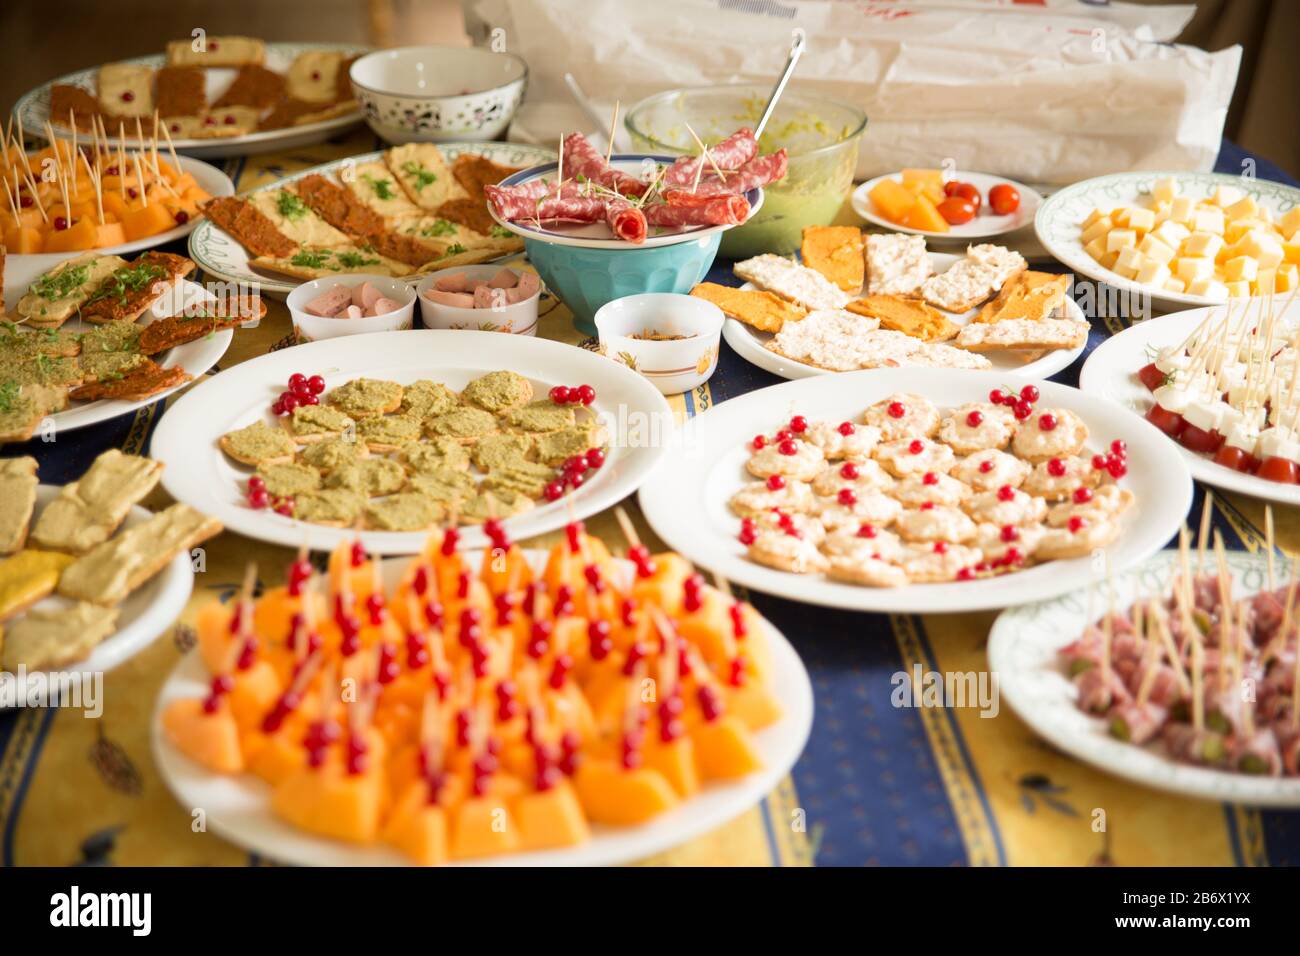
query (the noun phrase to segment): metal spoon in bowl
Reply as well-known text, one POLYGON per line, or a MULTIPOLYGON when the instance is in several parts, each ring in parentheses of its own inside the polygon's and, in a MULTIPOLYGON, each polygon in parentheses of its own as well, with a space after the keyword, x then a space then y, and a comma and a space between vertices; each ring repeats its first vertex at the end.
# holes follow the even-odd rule
POLYGON ((781 75, 774 86, 754 132, 755 139, 761 138, 765 127, 771 117, 780 98, 794 71, 796 64, 806 49, 806 36, 802 28, 796 28, 788 59, 781 75))

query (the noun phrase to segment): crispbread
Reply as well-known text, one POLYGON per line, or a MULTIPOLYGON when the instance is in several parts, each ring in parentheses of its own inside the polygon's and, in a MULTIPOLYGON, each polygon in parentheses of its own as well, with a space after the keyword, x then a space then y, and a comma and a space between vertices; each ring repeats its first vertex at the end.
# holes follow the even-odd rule
POLYGON ((197 50, 195 40, 178 40, 167 43, 167 61, 169 65, 194 65, 210 67, 229 67, 263 63, 265 56, 265 43, 260 39, 237 36, 206 37, 197 50))
POLYGON ((178 503, 100 544, 65 569, 58 585, 58 593, 65 597, 104 606, 116 605, 180 554, 222 531, 220 522, 182 503, 178 503))
POLYGON ((929 303, 947 311, 960 314, 969 311, 987 300, 1013 276, 1028 268, 1022 256, 1003 247, 986 244, 969 247, 966 257, 956 263, 945 272, 927 279, 922 286, 922 296, 929 303))
POLYGON ((367 273, 399 277, 408 276, 415 271, 413 267, 381 255, 373 250, 355 243, 348 243, 328 249, 304 249, 289 257, 259 256, 249 261, 252 267, 305 279, 311 279, 347 273, 367 273))
POLYGON ((1059 316, 1070 281, 1069 276, 1026 270, 1008 280, 994 299, 983 306, 978 314, 972 321, 978 323, 992 323, 1006 320, 1021 319, 1038 321, 1059 316))
POLYGON ((850 303, 847 307, 848 311, 878 319, 881 328, 900 332, 930 342, 946 341, 957 335, 959 327, 953 323, 942 313, 928 305, 921 299, 890 295, 872 294, 850 303))
POLYGON ((856 292, 864 287, 864 244, 861 230, 852 226, 806 226, 802 232, 801 257, 804 264, 820 273, 846 292, 856 292))
POLYGON ((867 236, 865 248, 865 291, 873 294, 918 295, 922 285, 933 272, 927 252, 924 238, 920 236, 897 234, 872 234, 867 236))
POLYGON ((469 194, 453 175, 438 147, 431 143, 412 143, 392 148, 385 152, 383 160, 411 202, 423 209, 432 212, 449 200, 469 198, 469 194))
POLYGON ((72 606, 33 610, 13 625, 5 636, 0 657, 0 670, 13 672, 22 667, 28 672, 60 668, 84 659, 95 647, 114 632, 119 612, 116 608, 100 607, 83 601, 72 606))
POLYGON ((341 51, 321 50, 308 50, 298 55, 291 64, 286 75, 286 87, 290 97, 301 101, 325 105, 331 103, 336 97, 336 78, 344 55, 341 51))
POLYGON ((221 436, 217 441, 222 451, 237 462, 250 465, 285 463, 292 461, 296 449, 294 441, 284 429, 273 428, 262 421, 257 421, 243 428, 221 436), (250 451, 249 441, 265 442, 265 453, 250 451))
POLYGON ((1088 323, 1069 319, 1010 319, 993 323, 969 324, 958 333, 955 343, 958 347, 971 351, 1020 350, 1032 350, 1036 351, 1077 348, 1086 342, 1089 329, 1088 323))
POLYGON ((34 543, 44 549, 81 554, 102 543, 120 526, 132 507, 155 487, 163 470, 163 465, 151 459, 126 455, 115 448, 101 454, 79 480, 65 485, 56 498, 45 507, 35 524, 31 536, 34 543))
POLYGON ((21 549, 26 542, 35 503, 37 484, 37 462, 32 456, 0 460, 0 555, 9 555, 21 549))
POLYGON ((803 308, 768 292, 756 290, 744 290, 705 281, 695 286, 690 294, 715 304, 726 314, 761 331, 772 333, 780 332, 786 322, 799 322, 807 313, 803 308))
POLYGON ((797 304, 806 309, 842 309, 852 297, 816 271, 784 257, 771 254, 764 254, 736 263, 733 268, 735 275, 765 290, 797 304))

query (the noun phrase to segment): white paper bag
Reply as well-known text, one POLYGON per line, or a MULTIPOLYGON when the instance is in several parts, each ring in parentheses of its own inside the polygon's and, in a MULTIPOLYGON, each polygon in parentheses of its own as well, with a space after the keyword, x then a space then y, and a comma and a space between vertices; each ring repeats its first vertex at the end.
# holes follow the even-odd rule
POLYGON ((485 36, 490 31, 530 65, 530 102, 571 102, 562 74, 570 70, 590 96, 607 108, 617 97, 626 108, 643 97, 671 88, 732 83, 772 83, 784 64, 795 27, 806 31, 808 46, 790 87, 858 104, 869 117, 856 174, 860 179, 908 166, 954 165, 1037 183, 1065 183, 1113 171, 1156 168, 1210 170, 1216 157, 1240 59, 1239 46, 1213 53, 1171 43, 1195 8, 1056 0, 1027 4, 990 0, 871 0, 652 0, 477 0, 470 25, 485 36))

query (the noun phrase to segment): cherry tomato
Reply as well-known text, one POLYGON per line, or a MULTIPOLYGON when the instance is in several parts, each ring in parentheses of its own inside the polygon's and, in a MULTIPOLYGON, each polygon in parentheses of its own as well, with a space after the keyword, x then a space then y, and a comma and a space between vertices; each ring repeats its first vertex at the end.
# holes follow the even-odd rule
POLYGON ((1150 363, 1139 370, 1138 376, 1143 385, 1148 388, 1148 390, 1152 391, 1164 384, 1165 375, 1154 363, 1150 363))
POLYGON ((1242 472, 1247 472, 1254 470, 1249 467, 1252 456, 1239 447, 1223 445, 1215 454, 1214 459, 1216 464, 1242 472))
POLYGON ((1184 419, 1180 414, 1169 411, 1163 408, 1158 404, 1153 404, 1151 408, 1146 415, 1147 420, 1169 436, 1176 438, 1186 424, 1184 419))
POLYGON ((951 225, 959 225, 967 223, 974 219, 977 211, 976 206, 967 199, 956 196, 950 196, 940 203, 937 208, 941 216, 951 225))
POLYGON ((1216 432, 1203 430, 1187 422, 1178 436, 1178 441, 1191 451, 1204 454, 1214 453, 1224 444, 1225 437, 1216 432))
POLYGON ((1020 195, 1017 189, 1009 184, 1003 183, 990 188, 988 196, 989 205, 996 215, 1007 215, 1018 210, 1020 203, 1020 195))
POLYGON ((982 199, 979 189, 969 182, 954 181, 945 185, 945 196, 967 199, 978 210, 982 203, 982 199))
POLYGON ((1264 479, 1289 484, 1300 484, 1300 467, 1294 462, 1284 458, 1275 456, 1264 460, 1258 469, 1257 476, 1264 479))

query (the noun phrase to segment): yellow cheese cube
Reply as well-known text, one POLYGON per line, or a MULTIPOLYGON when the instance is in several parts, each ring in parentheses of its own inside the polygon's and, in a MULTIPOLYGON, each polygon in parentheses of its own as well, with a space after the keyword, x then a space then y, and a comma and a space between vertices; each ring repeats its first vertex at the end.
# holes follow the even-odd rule
POLYGON ((1166 280, 1171 277, 1170 271, 1166 265, 1147 258, 1138 268, 1133 278, 1140 283, 1146 285, 1162 286, 1166 280))
POLYGON ((1239 241, 1253 231, 1270 228, 1267 224, 1257 219, 1251 218, 1227 222, 1223 235, 1225 241, 1231 244, 1239 241))
POLYGON ((1198 232, 1188 236, 1181 247, 1182 254, 1186 256, 1213 258, 1225 244, 1222 237, 1210 233, 1198 232))
POLYGON ((1187 228, 1180 223, 1170 220, 1160 224, 1153 232, 1160 240, 1174 249, 1178 249, 1180 245, 1190 234, 1187 228))
POLYGON ((1290 292, 1297 289, 1300 284, 1300 267, 1289 261, 1277 267, 1275 279, 1275 292, 1290 292))
POLYGON ((1199 208, 1193 216, 1193 231, 1212 233, 1218 235, 1223 235, 1225 228, 1225 219, 1222 210, 1211 208, 1199 208))
POLYGON ((1177 182, 1172 177, 1159 180, 1153 185, 1152 191, 1152 195, 1155 201, 1159 202, 1163 201, 1170 202, 1179 195, 1179 187, 1177 182))
POLYGON ((1133 246, 1121 248, 1114 270, 1128 278, 1133 278, 1146 260, 1146 257, 1133 246))
POLYGON ((1248 255, 1239 255, 1225 262, 1224 268, 1225 276, 1229 282, 1238 281, 1251 282, 1258 276, 1259 264, 1256 259, 1248 255))
POLYGON ((1252 286, 1253 293, 1257 295, 1271 295, 1275 292, 1276 280, 1276 268, 1261 268, 1252 286))
POLYGON ((1107 251, 1118 251, 1136 247, 1137 237, 1135 230, 1124 228, 1112 229, 1107 236, 1107 251))
POLYGON ((1105 216, 1095 221, 1082 232, 1080 239, 1085 245, 1090 242, 1099 237, 1105 237, 1114 227, 1114 223, 1110 216, 1105 216))
POLYGON ((1300 204, 1291 209, 1278 220, 1277 225, 1281 233, 1289 240, 1293 241, 1297 239, 1297 234, 1300 233, 1300 204))
POLYGON ((1287 241, 1282 244, 1285 262, 1300 264, 1300 236, 1287 241))
POLYGON ((1164 290, 1176 293, 1183 293, 1186 288, 1185 283, 1180 279, 1173 277, 1169 277, 1164 284, 1164 290))
POLYGON ((1228 288, 1222 283, 1213 279, 1200 279, 1188 284, 1187 289, 1188 294, 1202 296, 1217 301, 1225 301, 1228 296, 1228 288))
POLYGON ((1244 237, 1238 244, 1241 253, 1257 260, 1260 268, 1273 268, 1284 260, 1284 251, 1280 242, 1274 235, 1258 230, 1244 237))
POLYGON ((1243 194, 1240 190, 1235 187, 1226 185, 1219 185, 1216 190, 1211 201, 1216 205, 1220 207, 1226 207, 1240 200, 1243 194))
POLYGON ((1250 219, 1255 218, 1258 211, 1258 206, 1253 198, 1248 195, 1223 208, 1224 213, 1228 220, 1250 219))
POLYGON ((1105 217, 1105 213, 1101 209, 1095 208, 1085 219, 1081 225, 1081 228, 1086 231, 1089 228, 1097 221, 1105 217))
POLYGON ((1168 264, 1176 255, 1176 249, 1162 241, 1156 234, 1152 233, 1144 237, 1137 248, 1150 259, 1162 265, 1168 264))
POLYGON ((1085 250, 1091 257, 1100 262, 1107 253, 1105 237, 1097 237, 1084 246, 1085 250))
POLYGON ((1174 273, 1189 286, 1198 281, 1211 279, 1214 275, 1214 262, 1208 258, 1194 257, 1184 257, 1177 260, 1174 265, 1174 273))
POLYGON ((1108 251, 1102 258, 1098 260, 1102 267, 1108 269, 1113 269, 1120 254, 1118 250, 1113 252, 1108 251))
POLYGON ((1229 297, 1248 297, 1251 293, 1251 283, 1244 280, 1226 282, 1227 293, 1229 297))
POLYGON ((1192 197, 1186 196, 1179 196, 1171 201, 1169 218, 1174 221, 1185 225, 1191 222, 1196 205, 1196 201, 1192 197))
POLYGON ((1121 227, 1127 227, 1128 223, 1128 215, 1130 211, 1130 207, 1120 207, 1110 212, 1110 217, 1116 226, 1121 227))
POLYGON ((1128 227, 1132 229, 1145 232, 1151 230, 1155 225, 1155 212, 1149 209, 1133 208, 1128 210, 1127 221, 1128 227))

